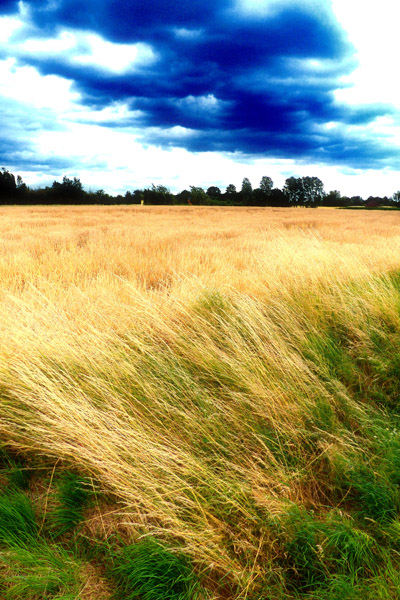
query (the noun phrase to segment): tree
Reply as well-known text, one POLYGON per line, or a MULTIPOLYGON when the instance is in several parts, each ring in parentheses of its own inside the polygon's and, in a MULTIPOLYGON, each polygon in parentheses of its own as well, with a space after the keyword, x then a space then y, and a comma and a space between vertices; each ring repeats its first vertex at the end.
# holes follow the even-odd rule
POLYGON ((291 178, 286 179, 283 191, 288 200, 289 204, 293 206, 297 206, 300 204, 302 197, 302 191, 301 178, 289 177, 291 178))
POLYGON ((241 193, 244 195, 251 195, 253 190, 252 185, 249 179, 245 177, 242 181, 241 193))
POLYGON ((273 182, 271 178, 267 176, 263 176, 260 183, 260 189, 266 196, 270 195, 273 188, 273 182))
POLYGON ((323 203, 326 206, 331 206, 336 207, 341 205, 341 195, 339 191, 337 190, 331 190, 325 197, 323 203))
POLYGON ((68 203, 77 204, 82 203, 86 194, 84 190, 83 191, 83 186, 79 178, 75 177, 71 179, 66 176, 64 176, 61 184, 60 182, 54 181, 51 188, 52 192, 52 196, 59 200, 63 202, 68 201, 68 203))
POLYGON ((170 204, 172 203, 172 195, 167 187, 161 185, 155 186, 153 183, 151 187, 143 190, 143 199, 145 204, 151 204, 155 205, 170 204))
POLYGON ((399 201, 400 203, 400 191, 398 191, 394 193, 392 199, 393 197, 393 201, 398 203, 399 201))
POLYGON ((14 175, 4 168, 0 169, 0 197, 8 200, 14 198, 17 187, 14 175))
POLYGON ((219 187, 215 186, 210 186, 207 190, 206 194, 212 198, 220 198, 221 196, 221 191, 219 187))
POLYGON ((303 196, 303 200, 305 205, 314 207, 320 204, 323 199, 325 195, 324 186, 321 180, 317 177, 302 177, 303 196))
POLYGON ((241 199, 244 204, 250 204, 252 200, 253 192, 252 184, 251 183, 248 178, 244 178, 242 182, 242 186, 241 188, 240 195, 241 199))
POLYGON ((309 176, 297 178, 293 177, 286 179, 283 191, 287 197, 290 204, 296 206, 302 205, 315 207, 320 204, 325 195, 323 183, 318 177, 307 177, 309 176))
POLYGON ((175 196, 175 199, 176 203, 181 204, 189 204, 191 194, 189 190, 183 189, 185 190, 183 190, 175 196))
POLYGON ((286 196, 282 190, 278 188, 273 188, 269 197, 268 196, 268 201, 267 205, 269 206, 276 207, 287 207, 288 205, 288 200, 286 196))
POLYGON ((191 195, 190 196, 190 200, 192 204, 197 205, 201 205, 208 204, 210 199, 206 192, 205 192, 203 188, 200 187, 190 186, 191 195))
POLYGON ((237 192, 236 186, 233 184, 229 184, 226 189, 225 194, 228 198, 233 198, 236 196, 237 192))

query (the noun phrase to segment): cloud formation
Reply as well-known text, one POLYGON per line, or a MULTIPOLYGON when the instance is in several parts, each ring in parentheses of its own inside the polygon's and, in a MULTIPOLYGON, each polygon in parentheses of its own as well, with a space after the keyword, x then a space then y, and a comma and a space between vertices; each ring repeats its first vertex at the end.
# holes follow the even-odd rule
MULTIPOLYGON (((0 6, 0 91, 1 139, 10 139, 9 125, 15 130, 13 145, 0 144, 0 161, 18 152, 21 160, 23 131, 34 129, 34 123, 44 131, 67 130, 71 124, 84 123, 129 133, 135 142, 165 148, 181 148, 191 152, 219 152, 361 168, 377 168, 389 162, 394 168, 399 166, 398 152, 388 138, 388 129, 379 129, 379 119, 387 118, 398 124, 398 115, 390 104, 374 103, 365 107, 340 101, 340 92, 349 85, 346 80, 356 66, 355 51, 332 12, 331 3, 312 0, 174 0, 124 0, 86 0, 27 0, 23 2, 3 1, 0 6), (14 101, 14 115, 10 110, 9 101, 14 101)), ((35 140, 28 137, 24 142, 26 159, 30 164, 29 146, 34 152, 35 140)))

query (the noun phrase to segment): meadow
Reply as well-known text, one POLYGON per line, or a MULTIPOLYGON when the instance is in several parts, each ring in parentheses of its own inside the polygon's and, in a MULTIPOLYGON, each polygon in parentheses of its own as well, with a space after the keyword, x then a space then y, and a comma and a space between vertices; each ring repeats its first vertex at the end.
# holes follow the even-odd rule
POLYGON ((400 597, 400 220, 398 213, 327 209, 142 206, 20 207, 0 207, 0 596, 7 599, 100 600, 277 600, 394 599, 400 597))

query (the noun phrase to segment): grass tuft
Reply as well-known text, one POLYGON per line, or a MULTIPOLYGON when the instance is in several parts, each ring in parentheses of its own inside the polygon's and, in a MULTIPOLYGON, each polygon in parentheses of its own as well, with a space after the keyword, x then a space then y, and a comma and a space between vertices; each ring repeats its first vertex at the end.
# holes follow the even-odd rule
POLYGON ((37 533, 37 528, 35 512, 29 499, 26 495, 18 491, 10 491, 10 493, 6 493, 0 496, 0 544, 9 544, 28 543, 34 539, 37 533))
POLYGON ((146 538, 133 545, 123 548, 115 560, 111 573, 116 583, 116 596, 122 600, 195 600, 201 594, 198 580, 187 557, 181 553, 171 550, 152 538, 146 538))
POLYGON ((61 536, 75 529, 83 520, 85 507, 89 504, 90 498, 92 493, 84 479, 75 473, 69 472, 63 474, 58 482, 57 489, 57 494, 58 506, 49 514, 49 520, 53 533, 57 536, 61 536))

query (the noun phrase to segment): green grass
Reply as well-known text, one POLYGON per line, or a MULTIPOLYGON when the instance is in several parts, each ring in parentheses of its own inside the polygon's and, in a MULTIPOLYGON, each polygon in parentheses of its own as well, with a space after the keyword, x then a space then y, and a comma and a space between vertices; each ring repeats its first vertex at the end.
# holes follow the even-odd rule
POLYGON ((93 491, 89 488, 90 483, 75 473, 71 472, 66 472, 61 476, 57 482, 56 497, 58 504, 56 508, 49 513, 48 518, 53 533, 57 536, 61 536, 75 529, 84 520, 84 510, 89 504, 93 491))
POLYGON ((114 558, 114 563, 110 573, 116 584, 116 598, 123 600, 195 600, 200 597, 201 588, 188 558, 179 552, 171 550, 152 538, 144 538, 133 545, 125 547, 114 558))
POLYGON ((29 600, 47 599, 56 600, 80 600, 80 589, 82 585, 79 573, 80 563, 69 554, 66 550, 59 546, 51 545, 43 541, 32 543, 29 547, 21 546, 13 546, 0 554, 0 566, 7 567, 6 572, 3 576, 3 584, 5 588, 4 596, 5 600, 21 600, 25 598, 29 600))
POLYGON ((34 509, 28 497, 20 491, 11 491, 0 496, 0 544, 7 544, 9 545, 21 543, 26 544, 35 539, 38 529, 36 521, 36 517, 34 509))

